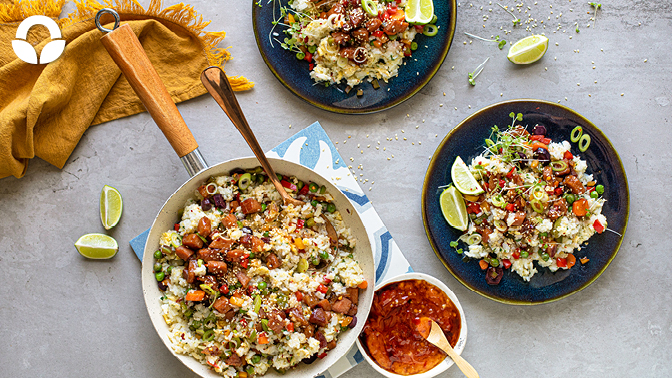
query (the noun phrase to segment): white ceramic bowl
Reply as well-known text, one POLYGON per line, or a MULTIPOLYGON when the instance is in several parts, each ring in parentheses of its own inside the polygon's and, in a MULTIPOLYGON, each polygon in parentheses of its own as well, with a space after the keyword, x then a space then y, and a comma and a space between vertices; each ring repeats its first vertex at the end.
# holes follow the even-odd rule
MULTIPOLYGON (((153 270, 153 253, 158 247, 161 234, 167 230, 172 229, 174 224, 179 219, 178 213, 184 206, 186 200, 193 197, 196 189, 211 176, 226 174, 235 168, 249 169, 260 165, 256 158, 241 158, 220 163, 200 172, 180 187, 166 202, 152 225, 144 252, 142 268, 142 284, 146 306, 152 322, 160 338, 174 356, 195 373, 202 377, 222 377, 189 355, 176 354, 173 350, 168 336, 170 332, 162 315, 159 299, 163 294, 159 291, 153 270)), ((312 181, 327 187, 328 192, 332 194, 337 208, 341 213, 344 221, 358 241, 354 253, 363 271, 366 282, 375 282, 375 263, 370 241, 362 220, 347 197, 330 182, 314 171, 295 163, 279 159, 268 159, 277 173, 294 175, 307 182, 312 181)), ((330 351, 324 359, 318 359, 311 365, 301 364, 287 372, 283 377, 314 377, 326 370, 349 351, 364 326, 364 320, 368 315, 373 298, 373 290, 364 290, 359 297, 358 325, 339 336, 339 341, 336 348, 330 351)), ((265 377, 280 377, 281 375, 270 368, 265 377)))
MULTIPOLYGON (((467 332, 467 325, 464 312, 455 294, 442 282, 436 278, 423 273, 413 272, 403 274, 392 278, 385 281, 376 286, 376 291, 391 283, 409 280, 423 280, 437 287, 447 294, 450 299, 455 305, 460 313, 461 323, 460 333, 458 341, 454 348, 457 354, 461 354, 466 344, 467 332)), ((368 354, 358 337, 357 345, 365 359, 376 371, 385 376, 391 378, 404 378, 408 377, 417 378, 431 378, 443 372, 454 364, 453 360, 448 356, 440 363, 429 371, 423 373, 405 376, 393 373, 380 367, 368 354)))

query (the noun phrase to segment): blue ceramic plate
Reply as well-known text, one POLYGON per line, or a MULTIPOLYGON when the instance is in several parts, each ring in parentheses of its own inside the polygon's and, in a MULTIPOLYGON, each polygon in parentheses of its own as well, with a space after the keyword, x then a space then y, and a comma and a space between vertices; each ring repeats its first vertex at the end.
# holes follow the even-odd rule
MULTIPOLYGON (((413 56, 405 59, 405 64, 400 67, 398 76, 390 79, 388 83, 379 80, 380 88, 376 90, 367 82, 361 84, 347 94, 343 91, 346 85, 342 84, 332 86, 316 85, 309 75, 309 62, 297 60, 294 53, 283 49, 278 42, 268 37, 273 26, 271 22, 279 17, 279 5, 286 6, 288 0, 261 0, 252 4, 253 26, 258 47, 265 62, 277 78, 293 93, 310 104, 329 111, 340 113, 360 114, 380 111, 394 106, 408 99, 425 86, 438 70, 446 57, 454 36, 457 15, 456 0, 434 1, 434 10, 438 19, 436 24, 439 28, 439 33, 432 37, 418 35, 415 40, 419 46, 417 50, 413 52, 413 56), (356 91, 361 88, 364 92, 362 96, 357 96, 356 91)), ((279 24, 274 30, 277 36, 270 36, 282 41, 286 38, 279 24)))
POLYGON ((625 171, 618 155, 605 135, 587 119, 569 108, 554 103, 538 100, 522 99, 498 103, 479 110, 457 125, 444 139, 434 154, 426 174, 422 195, 422 210, 425 229, 433 249, 449 271, 462 283, 470 289, 492 300, 510 304, 536 304, 554 301, 570 295, 588 286, 603 272, 614 258, 620 246, 626 229, 629 213, 629 192, 625 171), (547 269, 537 266, 538 271, 529 283, 507 269, 499 285, 491 286, 486 283, 484 273, 479 267, 477 260, 463 261, 463 255, 458 255, 448 243, 459 237, 462 233, 447 224, 439 207, 439 196, 443 187, 452 181, 450 170, 455 159, 459 154, 466 163, 481 153, 484 145, 484 139, 489 137, 492 125, 499 125, 500 129, 511 123, 510 112, 523 113, 523 123, 532 128, 535 124, 544 124, 548 131, 547 136, 556 141, 569 140, 571 131, 579 125, 592 139, 589 149, 581 154, 576 144, 572 143, 572 153, 579 154, 588 164, 587 173, 592 173, 596 181, 606 186, 603 197, 607 199, 602 211, 608 221, 608 227, 621 235, 610 232, 593 235, 576 256, 591 259, 586 265, 578 263, 570 270, 559 270, 554 273, 547 269))

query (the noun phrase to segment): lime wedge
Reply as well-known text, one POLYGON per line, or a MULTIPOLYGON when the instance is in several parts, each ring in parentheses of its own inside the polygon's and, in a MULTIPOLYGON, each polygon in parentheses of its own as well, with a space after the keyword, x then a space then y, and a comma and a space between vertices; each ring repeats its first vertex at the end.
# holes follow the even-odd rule
POLYGON ((530 64, 535 62, 542 58, 547 50, 548 46, 548 38, 542 35, 532 35, 518 41, 512 45, 507 56, 510 61, 515 64, 530 64))
POLYGON ((118 190, 106 184, 101 191, 100 202, 100 212, 102 224, 107 231, 118 223, 122 213, 123 205, 122 197, 118 190))
POLYGON ((462 194, 473 195, 483 193, 484 191, 470 171, 469 169, 462 159, 458 155, 451 169, 451 177, 454 185, 462 194))
POLYGON ((76 241, 75 246, 80 254, 86 258, 95 259, 109 259, 115 256, 118 250, 118 245, 115 239, 107 235, 95 233, 91 233, 82 236, 76 241))
POLYGON ((430 23, 432 21, 434 14, 433 0, 408 0, 405 9, 405 17, 406 21, 412 24, 418 24, 422 25, 430 23))
POLYGON ((440 196, 440 206, 445 219, 453 227, 462 231, 466 231, 468 224, 468 217, 465 202, 462 196, 455 187, 451 185, 445 190, 444 190, 440 196))

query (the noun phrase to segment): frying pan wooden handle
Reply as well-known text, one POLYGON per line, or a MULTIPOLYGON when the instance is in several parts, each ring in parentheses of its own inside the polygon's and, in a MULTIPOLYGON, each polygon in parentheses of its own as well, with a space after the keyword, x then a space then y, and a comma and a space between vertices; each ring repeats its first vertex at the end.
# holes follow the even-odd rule
POLYGON ((112 58, 119 67, 138 96, 179 157, 183 157, 198 148, 198 144, 186 124, 160 78, 151 63, 137 37, 128 24, 124 24, 111 32, 104 35, 100 40, 112 58))

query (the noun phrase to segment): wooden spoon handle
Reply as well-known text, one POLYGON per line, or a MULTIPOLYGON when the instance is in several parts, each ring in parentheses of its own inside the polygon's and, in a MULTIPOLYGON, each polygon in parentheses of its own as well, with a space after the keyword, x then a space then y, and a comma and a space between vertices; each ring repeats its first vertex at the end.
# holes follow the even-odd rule
POLYGON ((188 128, 166 88, 151 63, 137 37, 128 24, 124 24, 110 33, 105 34, 100 40, 112 58, 119 67, 138 96, 179 157, 183 157, 196 149, 198 145, 191 132, 188 128))
POLYGON ((471 378, 479 378, 479 375, 475 369, 463 358, 458 354, 449 346, 447 349, 441 348, 450 356, 466 377, 471 378))

